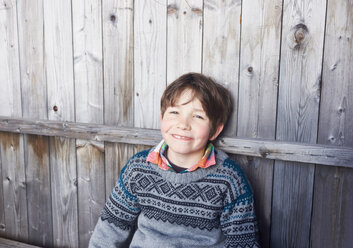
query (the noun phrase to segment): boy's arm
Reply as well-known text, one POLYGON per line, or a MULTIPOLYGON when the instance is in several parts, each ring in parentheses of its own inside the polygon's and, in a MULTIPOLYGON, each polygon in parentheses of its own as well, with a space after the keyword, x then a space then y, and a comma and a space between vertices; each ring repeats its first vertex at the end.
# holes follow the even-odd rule
POLYGON ((221 216, 221 224, 222 230, 226 238, 226 243, 225 247, 256 247, 260 247, 258 237, 258 231, 257 224, 252 195, 250 199, 248 195, 246 196, 240 196, 234 201, 228 204, 224 209, 221 216))
POLYGON ((128 247, 133 235, 135 226, 140 210, 136 196, 131 191, 129 183, 129 177, 128 166, 125 166, 121 173, 121 175, 106 204, 98 221, 90 240, 89 247, 128 247))

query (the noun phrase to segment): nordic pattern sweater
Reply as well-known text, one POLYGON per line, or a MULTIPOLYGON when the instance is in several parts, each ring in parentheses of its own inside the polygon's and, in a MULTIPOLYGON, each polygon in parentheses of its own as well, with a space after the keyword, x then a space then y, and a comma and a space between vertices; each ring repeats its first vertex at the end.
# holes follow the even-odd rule
POLYGON ((156 165, 145 161, 150 151, 146 150, 134 155, 123 169, 115 187, 107 201, 90 240, 89 247, 133 247, 152 248, 185 247, 189 248, 196 247, 259 247, 257 228, 252 190, 241 168, 237 165, 222 151, 216 150, 216 164, 206 169, 199 168, 195 171, 187 173, 178 173, 162 170, 156 165))

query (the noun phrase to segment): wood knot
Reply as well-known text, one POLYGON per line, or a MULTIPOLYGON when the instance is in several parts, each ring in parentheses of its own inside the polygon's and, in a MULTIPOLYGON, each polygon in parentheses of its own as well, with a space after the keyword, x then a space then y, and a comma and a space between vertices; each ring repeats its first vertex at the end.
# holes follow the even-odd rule
POLYGON ((199 8, 193 8, 190 10, 196 14, 201 15, 202 15, 203 11, 199 8))
POLYGON ((305 37, 305 32, 304 34, 303 29, 298 29, 295 33, 295 39, 296 43, 300 44, 304 39, 305 37))
POLYGON ((293 27, 289 33, 288 42, 290 47, 295 49, 299 49, 300 47, 304 47, 308 41, 310 36, 309 33, 309 31, 306 25, 301 23, 299 23, 293 27))
POLYGON ((116 16, 113 14, 111 15, 110 16, 110 20, 113 22, 117 21, 116 20, 116 16))
POLYGON ((54 104, 53 109, 56 113, 58 111, 58 107, 55 105, 54 104))
POLYGON ((178 9, 178 7, 174 4, 170 4, 169 6, 168 4, 167 10, 167 14, 170 15, 176 13, 177 13, 178 9))
POLYGON ((251 67, 248 67, 247 71, 248 69, 248 72, 252 73, 250 72, 253 72, 253 67, 249 66, 251 67))

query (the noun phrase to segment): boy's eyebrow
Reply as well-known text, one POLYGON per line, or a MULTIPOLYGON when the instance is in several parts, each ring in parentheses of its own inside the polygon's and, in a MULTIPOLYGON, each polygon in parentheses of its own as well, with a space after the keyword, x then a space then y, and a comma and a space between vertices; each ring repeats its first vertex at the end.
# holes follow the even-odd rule
MULTIPOLYGON (((207 113, 203 110, 205 109, 195 108, 194 107, 194 111, 199 112, 207 113)), ((173 105, 175 106, 169 106, 172 107, 178 107, 184 105, 185 105, 189 102, 186 103, 178 104, 173 105)))

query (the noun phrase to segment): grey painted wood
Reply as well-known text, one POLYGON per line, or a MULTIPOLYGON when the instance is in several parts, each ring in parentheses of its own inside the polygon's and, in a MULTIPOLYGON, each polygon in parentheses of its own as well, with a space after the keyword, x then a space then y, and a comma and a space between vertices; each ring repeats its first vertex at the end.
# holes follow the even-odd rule
POLYGON ((39 246, 35 246, 28 244, 12 240, 3 238, 0 238, 0 247, 3 248, 35 248, 39 246))
POLYGON ((2 166, 2 178, 3 191, 1 197, 4 201, 3 210, 4 218, 2 230, 5 233, 5 237, 23 241, 28 241, 28 222, 27 207, 26 188, 25 165, 24 163, 23 138, 19 135, 1 132, 0 135, 0 163, 2 166))
POLYGON ((167 69, 167 84, 169 84, 184 73, 191 72, 201 72, 202 62, 202 45, 203 27, 202 23, 203 15, 203 0, 190 0, 186 1, 172 0, 168 0, 167 19, 167 69))
MULTIPOLYGON (((292 141, 310 143, 316 143, 320 92, 320 81, 321 77, 325 13, 326 5, 321 1, 317 0, 291 1, 293 0, 284 1, 283 10, 282 48, 280 62, 280 74, 276 139, 283 141, 292 141)), ((276 161, 274 172, 272 214, 271 237, 271 247, 309 247, 309 242, 312 206, 312 198, 314 178, 314 165, 306 165, 288 162, 276 161)))
MULTIPOLYGON (((18 15, 18 22, 19 44, 22 105, 22 113, 24 117, 28 117, 40 119, 47 119, 47 91, 45 70, 44 35, 43 24, 44 26, 43 13, 43 0, 33 1, 17 1, 18 15)), ((24 158, 26 169, 26 178, 27 182, 26 187, 27 192, 28 214, 28 235, 31 239, 31 243, 42 246, 53 246, 51 193, 50 190, 49 158, 48 137, 29 135, 25 135, 24 140, 24 158)))
MULTIPOLYGON (((2 183, 0 185, 0 236, 2 237, 6 236, 6 230, 5 219, 5 215, 4 210, 5 204, 4 200, 3 187, 2 183)), ((2 154, 0 149, 0 178, 1 182, 2 182, 3 181, 2 170, 3 172, 2 165, 2 154)), ((1 132, 0 134, 1 136, 1 132)))
MULTIPOLYGON (((217 147, 227 152, 241 155, 252 156, 270 159, 277 159, 287 161, 293 161, 307 163, 312 163, 353 168, 353 147, 349 146, 338 146, 281 141, 275 140, 238 138, 220 137, 215 143, 217 147)), ((102 141, 141 145, 154 146, 161 140, 161 136, 160 131, 155 129, 135 128, 111 126, 98 124, 51 121, 44 121, 4 117, 0 117, 0 131, 51 136, 61 136, 71 138, 85 139, 95 141, 102 141)))
MULTIPOLYGON (((98 0, 93 0, 87 1, 81 0, 72 2, 73 31, 74 67, 75 89, 75 105, 76 121, 84 122, 103 123, 104 119, 103 106, 103 57, 102 24, 102 1, 98 0)), ((90 238, 105 202, 104 149, 104 142, 90 142, 86 140, 76 140, 78 188, 78 201, 79 241, 79 247, 87 247, 90 238)))
POLYGON ((155 1, 144 0, 135 3, 134 10, 134 72, 134 126, 143 128, 159 128, 160 116, 160 99, 166 86, 166 81, 167 73, 166 69, 167 57, 167 46, 166 42, 167 36, 167 0, 155 1))
MULTIPOLYGON (((26 186, 24 156, 23 141, 23 135, 15 135, 8 133, 1 133, 0 138, 0 235, 24 241, 28 240, 28 226, 27 207, 26 186)), ((0 115, 15 116, 22 117, 21 91, 18 38, 17 25, 17 10, 16 1, 5 0, 0 2, 0 52, 1 56, 0 63, 0 115)))
MULTIPOLYGON (((244 1, 242 7, 242 23, 240 71, 238 111, 238 126, 237 133, 238 137, 247 137, 271 139, 275 139, 276 117, 279 64, 281 26, 282 6, 282 1, 262 0, 255 3, 248 1, 244 1)), ((259 225, 261 242, 263 247, 270 247, 271 210, 272 206, 273 160, 252 158, 250 159, 244 158, 241 164, 253 187, 254 193, 256 211, 259 225)))
MULTIPOLYGON (((70 0, 62 1, 44 1, 44 23, 46 70, 46 77, 49 82, 48 85, 48 118, 51 120, 74 121, 74 95, 73 72, 72 35, 71 4, 70 0)), ((53 242, 55 247, 78 247, 78 221, 76 160, 75 145, 75 141, 71 139, 60 137, 52 137, 49 139, 50 147, 50 173, 53 228, 53 242)))
MULTIPOLYGON (((133 18, 134 8, 132 0, 128 1, 120 1, 110 0, 108 1, 103 1, 103 46, 104 68, 104 123, 109 125, 126 126, 133 126, 134 116, 134 107, 133 103, 134 95, 134 76, 133 72, 134 66, 134 58, 133 54, 134 48, 131 44, 134 42, 133 38, 134 36, 133 31, 134 27, 133 18)), ((133 145, 118 143, 105 142, 105 173, 106 199, 110 194, 120 174, 121 169, 132 155, 134 151, 133 145)))
POLYGON ((234 1, 230 0, 224 1, 218 1, 204 0, 204 6, 203 29, 203 40, 202 73, 211 77, 219 83, 226 87, 230 91, 232 95, 234 105, 233 112, 229 118, 227 124, 222 133, 230 137, 236 136, 237 126, 237 111, 238 109, 236 105, 238 101, 238 84, 240 45, 241 1, 234 1))
MULTIPOLYGON (((319 144, 327 144, 353 147, 353 73, 351 68, 353 67, 353 42, 352 38, 353 28, 353 17, 352 13, 353 1, 349 0, 345 1, 335 1, 329 0, 327 8, 327 18, 324 55, 322 86, 322 95, 320 107, 320 117, 318 139, 319 144)), ((353 170, 344 168, 332 168, 324 166, 316 166, 313 205, 313 210, 311 234, 311 239, 312 247, 350 247, 353 242, 353 211, 350 209, 353 204, 353 170)))

